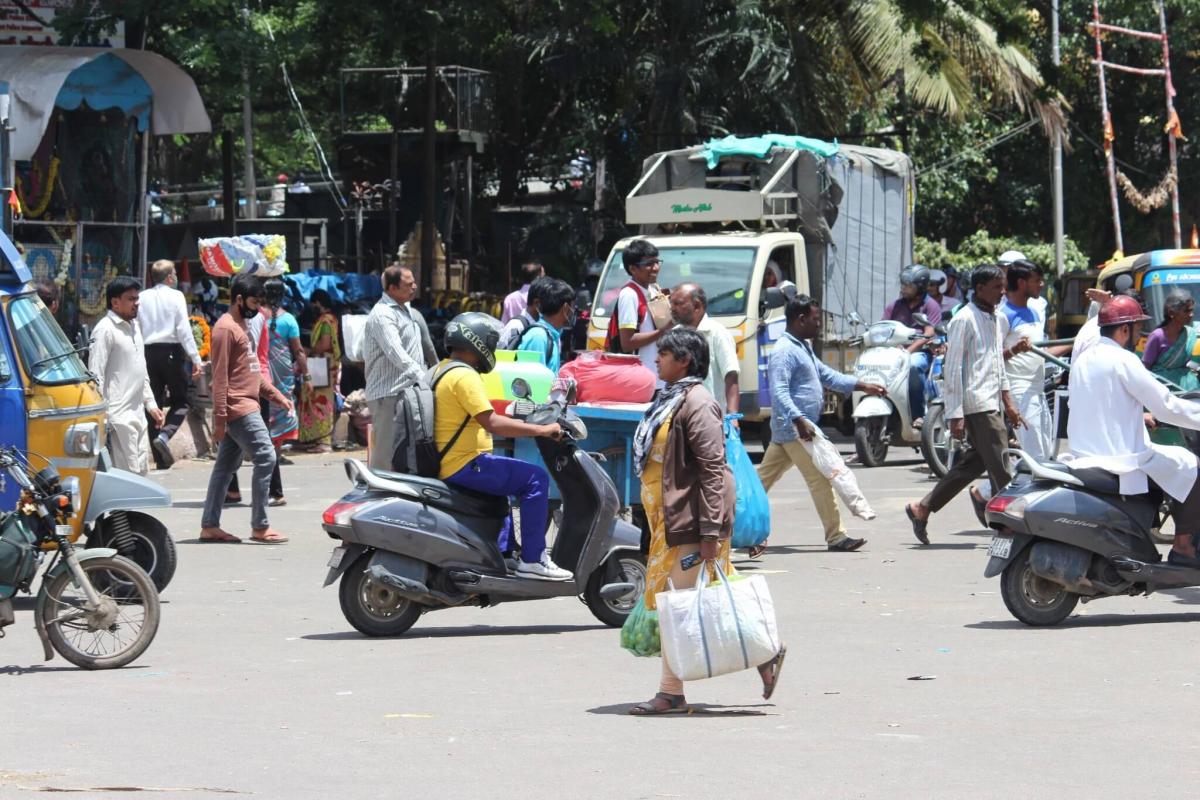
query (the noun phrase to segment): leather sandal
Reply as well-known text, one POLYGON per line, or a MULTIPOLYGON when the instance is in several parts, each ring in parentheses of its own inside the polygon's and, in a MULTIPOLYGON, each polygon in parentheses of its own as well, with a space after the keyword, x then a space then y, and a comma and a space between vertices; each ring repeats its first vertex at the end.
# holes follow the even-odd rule
POLYGON ((759 667, 760 675, 763 679, 763 692, 762 696, 764 700, 769 700, 772 696, 777 686, 787 650, 786 646, 781 646, 779 652, 769 661, 759 667), (769 676, 771 680, 769 683, 764 679, 769 676))
POLYGON ((682 713, 687 713, 689 708, 683 695, 675 695, 659 692, 651 700, 634 705, 629 710, 629 715, 656 715, 682 713))

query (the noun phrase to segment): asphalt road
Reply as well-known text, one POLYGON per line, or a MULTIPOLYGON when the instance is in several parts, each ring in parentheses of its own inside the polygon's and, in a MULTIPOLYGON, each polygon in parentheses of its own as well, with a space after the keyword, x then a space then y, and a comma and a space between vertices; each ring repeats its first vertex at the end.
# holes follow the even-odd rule
MULTIPOLYGON (((156 477, 171 489, 176 506, 164 516, 179 543, 181 566, 164 599, 160 634, 142 659, 124 670, 88 673, 57 659, 43 665, 27 601, 0 647, 0 683, 8 734, 0 750, 0 797, 26 798, 52 791, 81 790, 84 797, 144 797, 147 789, 170 790, 172 797, 360 798, 431 797, 551 798, 1046 798, 1083 795, 1190 796, 1196 791, 1199 631, 1200 591, 1098 601, 1055 629, 1030 630, 1008 617, 995 580, 982 579, 987 535, 978 528, 965 497, 934 518, 931 547, 917 547, 901 508, 931 485, 916 455, 894 451, 887 467, 856 472, 880 516, 874 522, 848 521, 851 534, 871 540, 858 554, 828 553, 800 475, 791 472, 772 492, 773 546, 763 561, 738 566, 767 575, 790 654, 775 699, 764 704, 752 672, 689 684, 688 697, 699 712, 686 717, 631 719, 625 710, 656 691, 658 660, 632 658, 575 598, 435 612, 398 640, 368 640, 352 630, 339 611, 335 588, 320 588, 331 543, 319 528, 319 514, 346 486, 339 456, 300 456, 283 473, 289 504, 271 512, 273 524, 293 537, 285 546, 195 544, 209 465, 188 462, 156 477)), ((226 529, 246 534, 249 512, 244 506, 227 511, 226 529)))

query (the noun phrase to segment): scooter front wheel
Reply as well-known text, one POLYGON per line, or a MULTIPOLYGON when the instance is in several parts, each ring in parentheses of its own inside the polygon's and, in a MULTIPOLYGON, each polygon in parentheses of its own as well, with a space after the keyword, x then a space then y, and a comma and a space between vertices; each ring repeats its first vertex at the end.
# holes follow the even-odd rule
POLYGON ((856 451, 860 463, 868 467, 878 467, 883 465, 886 459, 889 447, 889 443, 887 427, 888 417, 879 416, 862 418, 856 421, 854 434, 856 451))
POLYGON ((159 624, 160 609, 157 591, 146 572, 127 558, 116 556, 84 560, 80 566, 100 597, 99 607, 90 608, 84 591, 76 585, 69 570, 61 571, 44 584, 39 594, 37 611, 53 648, 69 662, 87 669, 109 669, 125 666, 140 656, 153 640, 159 624))
POLYGON ((343 575, 339 585, 339 602, 345 618, 355 629, 368 636, 375 637, 391 637, 403 635, 415 624, 423 611, 420 605, 399 595, 395 590, 372 580, 366 571, 370 561, 370 553, 362 555, 343 575))
POLYGON ((1004 569, 1001 578, 1001 592, 1005 605, 1015 618, 1029 626, 1054 626, 1065 620, 1075 608, 1079 600, 1078 595, 1053 582, 1039 576, 1033 572, 1030 561, 1031 546, 1004 569))
POLYGON ((646 579, 646 556, 640 553, 631 551, 622 551, 611 558, 616 558, 617 579, 610 581, 607 562, 595 569, 589 578, 585 588, 584 600, 590 610, 597 619, 606 625, 616 628, 622 627, 639 599, 645 593, 646 579), (623 582, 634 584, 633 588, 621 596, 607 599, 601 596, 601 589, 610 582, 623 582))

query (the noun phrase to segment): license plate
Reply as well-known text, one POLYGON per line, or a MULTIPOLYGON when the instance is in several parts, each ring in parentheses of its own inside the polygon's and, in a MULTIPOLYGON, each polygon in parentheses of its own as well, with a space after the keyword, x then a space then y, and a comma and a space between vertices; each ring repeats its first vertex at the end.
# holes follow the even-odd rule
POLYGON ((988 551, 990 557, 1005 559, 1009 558, 1011 553, 1013 541, 1012 537, 994 536, 991 541, 988 551))
POLYGON ((59 537, 70 538, 74 533, 72 526, 68 525, 56 525, 56 532, 59 537))
POLYGON ((327 565, 330 569, 335 569, 339 567, 348 549, 343 546, 335 547, 332 552, 327 565))

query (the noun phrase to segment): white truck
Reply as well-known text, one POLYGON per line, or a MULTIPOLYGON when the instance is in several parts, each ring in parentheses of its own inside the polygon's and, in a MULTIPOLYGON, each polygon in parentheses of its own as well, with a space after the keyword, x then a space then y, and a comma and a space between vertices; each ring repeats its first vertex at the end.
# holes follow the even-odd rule
MULTIPOLYGON (((685 281, 700 283, 709 297, 709 314, 730 329, 739 346, 741 411, 751 420, 768 420, 771 406, 766 380, 767 356, 784 329, 783 308, 767 308, 765 285, 771 263, 802 293, 817 298, 826 316, 817 349, 823 360, 838 371, 852 371, 856 352, 847 344, 854 333, 847 317, 854 312, 868 322, 879 318, 887 302, 899 295, 899 272, 912 261, 915 188, 911 160, 903 153, 873 148, 827 145, 824 153, 802 148, 773 146, 762 155, 722 155, 711 170, 705 145, 657 154, 644 162, 643 177, 626 198, 626 222, 639 227, 640 236, 619 240, 607 259, 591 311, 588 348, 602 349, 618 292, 629 280, 622 263, 621 252, 635 238, 648 238, 662 254, 659 284, 666 289, 685 281)), ((827 395, 825 412, 847 435, 854 429, 849 399, 827 395)))

